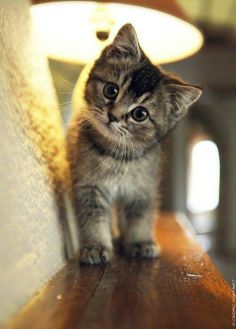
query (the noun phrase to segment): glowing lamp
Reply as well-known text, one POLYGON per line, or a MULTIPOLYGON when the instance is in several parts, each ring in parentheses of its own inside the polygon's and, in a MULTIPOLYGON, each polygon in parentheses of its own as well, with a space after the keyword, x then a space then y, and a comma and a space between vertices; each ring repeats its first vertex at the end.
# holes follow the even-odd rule
POLYGON ((59 1, 61 2, 34 1, 36 4, 31 7, 32 17, 34 26, 43 50, 48 57, 67 62, 77 63, 83 65, 96 58, 104 47, 111 42, 120 27, 126 23, 131 23, 136 30, 141 45, 146 53, 154 63, 166 63, 180 60, 192 55, 200 49, 203 43, 203 37, 200 31, 188 22, 180 18, 179 12, 175 15, 158 10, 159 1, 147 1, 131 2, 134 4, 84 1, 59 1))

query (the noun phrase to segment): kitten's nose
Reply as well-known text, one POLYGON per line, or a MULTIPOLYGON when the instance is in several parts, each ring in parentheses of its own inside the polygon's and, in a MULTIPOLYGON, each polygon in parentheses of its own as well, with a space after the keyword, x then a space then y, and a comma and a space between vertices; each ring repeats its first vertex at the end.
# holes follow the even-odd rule
POLYGON ((117 122, 120 120, 110 112, 108 112, 108 116, 109 122, 117 122))

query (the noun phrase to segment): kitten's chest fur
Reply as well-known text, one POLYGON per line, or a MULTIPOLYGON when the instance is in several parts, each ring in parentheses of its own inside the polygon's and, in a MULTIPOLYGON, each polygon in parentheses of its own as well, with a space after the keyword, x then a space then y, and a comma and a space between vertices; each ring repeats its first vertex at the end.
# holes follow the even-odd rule
POLYGON ((74 146, 72 152, 76 153, 73 171, 74 180, 80 185, 101 185, 106 186, 115 193, 121 192, 120 193, 125 194, 126 192, 133 193, 132 190, 143 188, 150 187, 157 178, 157 174, 160 160, 160 155, 157 148, 151 150, 149 153, 138 156, 138 154, 133 154, 129 157, 123 153, 117 153, 115 158, 109 149, 102 153, 98 146, 91 142, 82 131, 77 137, 77 141, 74 146))

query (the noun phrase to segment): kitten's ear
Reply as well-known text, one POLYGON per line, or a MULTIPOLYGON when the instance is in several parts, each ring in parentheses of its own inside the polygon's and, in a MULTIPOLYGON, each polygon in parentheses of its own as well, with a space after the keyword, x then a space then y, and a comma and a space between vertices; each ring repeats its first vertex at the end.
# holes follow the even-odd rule
POLYGON ((120 58, 132 58, 138 60, 140 59, 141 55, 141 47, 140 47, 136 33, 132 25, 130 24, 125 24, 119 31, 114 39, 113 43, 105 49, 105 55, 110 56, 112 56, 120 58))
POLYGON ((198 87, 189 85, 174 84, 170 84, 168 85, 167 86, 167 91, 171 100, 171 103, 174 104, 174 108, 173 108, 172 112, 176 118, 177 119, 181 119, 187 112, 189 107, 197 101, 200 97, 202 93, 202 89, 198 87))

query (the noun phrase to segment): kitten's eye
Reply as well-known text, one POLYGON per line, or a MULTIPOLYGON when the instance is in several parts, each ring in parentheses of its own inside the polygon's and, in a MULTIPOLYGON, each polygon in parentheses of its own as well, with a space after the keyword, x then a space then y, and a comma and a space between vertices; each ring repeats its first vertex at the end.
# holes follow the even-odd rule
POLYGON ((145 121, 148 116, 149 113, 148 112, 146 108, 142 106, 139 106, 137 107, 133 110, 131 112, 132 117, 135 121, 140 122, 145 121))
POLYGON ((119 92, 119 88, 116 84, 112 83, 107 83, 104 88, 103 91, 104 96, 109 99, 115 99, 117 96, 119 92))

